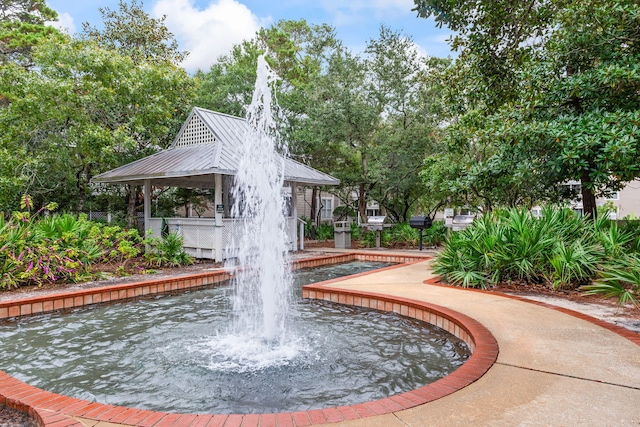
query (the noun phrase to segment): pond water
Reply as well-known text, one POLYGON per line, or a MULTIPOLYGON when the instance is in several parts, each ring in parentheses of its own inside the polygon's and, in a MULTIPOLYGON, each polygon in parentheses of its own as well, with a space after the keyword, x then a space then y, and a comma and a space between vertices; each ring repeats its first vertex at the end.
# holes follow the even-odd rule
MULTIPOLYGON (((229 318, 233 289, 228 285, 171 296, 165 296, 79 309, 69 313, 40 315, 0 324, 0 369, 30 384, 53 392, 98 402, 153 410, 188 413, 262 413, 305 410, 352 404, 378 399, 422 386, 445 376, 461 365, 471 355, 465 343, 439 328, 394 314, 312 300, 296 299, 291 317, 295 325, 290 346, 274 348, 263 352, 258 356, 242 347, 225 328, 229 318)), ((379 263, 355 262, 295 272, 296 289, 305 284, 379 267, 379 263)))

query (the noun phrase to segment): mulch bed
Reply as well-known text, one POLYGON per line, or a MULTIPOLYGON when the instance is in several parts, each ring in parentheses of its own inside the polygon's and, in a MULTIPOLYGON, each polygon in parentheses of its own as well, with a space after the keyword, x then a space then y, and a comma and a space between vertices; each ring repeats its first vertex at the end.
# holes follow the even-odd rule
POLYGON ((36 427, 37 423, 25 413, 21 412, 3 405, 0 408, 0 427, 36 427))

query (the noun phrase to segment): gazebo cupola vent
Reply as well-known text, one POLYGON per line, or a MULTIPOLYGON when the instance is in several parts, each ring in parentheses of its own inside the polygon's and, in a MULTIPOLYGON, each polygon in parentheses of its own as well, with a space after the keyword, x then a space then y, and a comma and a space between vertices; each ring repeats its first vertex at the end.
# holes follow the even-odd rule
POLYGON ((216 142, 216 138, 212 132, 198 115, 193 115, 185 128, 181 132, 172 147, 182 147, 205 144, 211 144, 216 142))

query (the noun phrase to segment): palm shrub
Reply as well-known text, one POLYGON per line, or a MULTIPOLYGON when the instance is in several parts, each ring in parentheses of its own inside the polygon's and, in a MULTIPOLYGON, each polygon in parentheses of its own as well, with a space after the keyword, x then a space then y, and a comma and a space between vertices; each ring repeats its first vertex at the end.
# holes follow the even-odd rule
MULTIPOLYGON (((360 242, 362 246, 367 248, 376 247, 376 243, 377 231, 363 231, 361 233, 360 242)), ((380 244, 383 248, 390 245, 390 236, 387 230, 381 230, 381 240, 380 244)))
POLYGON ((419 238, 418 230, 410 227, 409 223, 400 223, 393 226, 388 232, 388 243, 392 246, 417 246, 419 238))
POLYGON ((361 227, 359 227, 357 223, 351 221, 350 225, 351 235, 351 239, 354 240, 360 240, 362 235, 362 232, 361 227))
POLYGON ((619 304, 631 303, 637 306, 640 305, 640 229, 638 221, 628 221, 622 226, 613 221, 598 220, 594 224, 594 230, 603 248, 605 259, 593 283, 581 287, 589 295, 601 295, 607 298, 616 298, 619 304))
POLYGON ((309 238, 311 237, 311 233, 312 223, 310 219, 305 216, 300 216, 299 219, 300 220, 304 223, 304 237, 309 238))
POLYGON ((618 258, 609 260, 603 267, 594 283, 583 287, 586 295, 601 295, 607 298, 616 298, 619 304, 623 305, 629 303, 640 306, 640 256, 636 252, 631 254, 624 254, 618 258))
MULTIPOLYGON (((553 288, 574 288, 587 283, 596 275, 598 265, 607 258, 601 240, 605 223, 593 224, 568 209, 544 208, 540 218, 534 218, 525 208, 506 210, 497 210, 475 220, 473 225, 462 231, 453 233, 449 236, 443 249, 434 263, 434 271, 452 283, 472 287, 484 287, 501 282, 532 283, 544 283, 553 288)), ((627 240, 612 239, 621 244, 627 240)), ((616 236, 615 231, 609 231, 611 236, 616 236)))
POLYGON ((586 242, 582 239, 578 239, 567 245, 565 242, 557 242, 549 259, 550 268, 547 277, 548 282, 552 284, 555 289, 567 287, 572 287, 588 284, 596 272, 599 264, 603 259, 603 251, 595 244, 586 242))
POLYGON ((149 248, 145 253, 145 259, 151 264, 159 267, 164 266, 174 267, 193 264, 194 261, 192 257, 186 253, 183 247, 183 237, 176 232, 172 231, 164 236, 155 238, 148 239, 149 248))
POLYGON ((444 221, 433 221, 432 225, 430 228, 423 230, 423 244, 429 246, 440 246, 446 240, 447 230, 444 221))
POLYGON ((334 228, 332 224, 322 223, 320 223, 317 227, 316 232, 316 236, 317 240, 329 240, 334 238, 334 228))

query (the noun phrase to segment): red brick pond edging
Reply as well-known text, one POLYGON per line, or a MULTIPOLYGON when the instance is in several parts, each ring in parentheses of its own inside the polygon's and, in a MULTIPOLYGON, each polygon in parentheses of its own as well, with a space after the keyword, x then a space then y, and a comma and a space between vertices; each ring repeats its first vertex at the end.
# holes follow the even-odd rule
MULTIPOLYGON (((304 286, 303 293, 304 298, 313 298, 396 313, 430 323, 450 332, 467 343, 472 352, 471 357, 459 368, 448 376, 420 388, 371 402, 315 410, 269 414, 179 414, 137 409, 96 403, 52 393, 29 385, 0 371, 0 404, 28 413, 42 427, 82 427, 81 418, 98 421, 148 427, 181 426, 244 426, 248 427, 281 426, 296 427, 358 419, 407 409, 433 401, 463 388, 479 379, 496 361, 498 354, 497 341, 487 329, 472 318, 444 307, 411 299, 366 292, 357 292, 327 287, 326 285, 344 278, 304 286)), ((82 290, 0 303, 0 319, 66 309, 118 300, 139 298, 148 295, 175 292, 212 285, 228 280, 231 273, 222 270, 186 276, 82 290)), ((392 269, 429 258, 425 256, 347 253, 298 260, 294 261, 294 268, 304 268, 355 260, 394 262, 401 264, 384 268, 392 269)), ((357 274, 361 276, 381 270, 357 274)))

